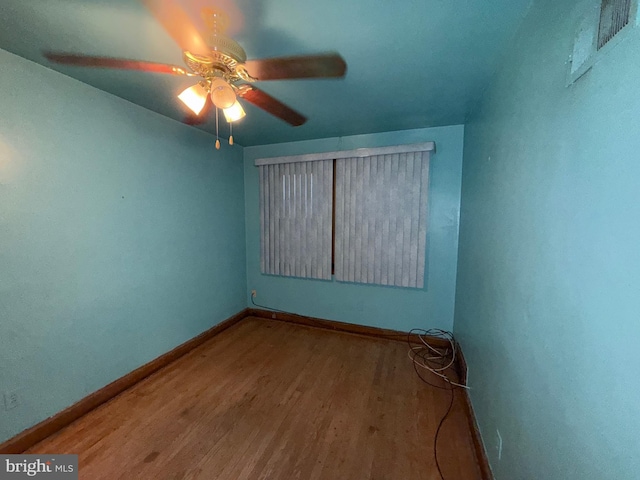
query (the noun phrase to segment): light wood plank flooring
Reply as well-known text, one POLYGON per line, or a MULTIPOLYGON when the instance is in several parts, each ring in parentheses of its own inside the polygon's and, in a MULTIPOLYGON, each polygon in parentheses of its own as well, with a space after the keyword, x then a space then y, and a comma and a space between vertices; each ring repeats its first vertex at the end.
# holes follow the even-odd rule
MULTIPOLYGON (((315 479, 440 480, 433 456, 434 433, 449 404, 450 393, 427 386, 416 377, 404 342, 364 337, 259 318, 247 318, 29 450, 27 453, 78 453, 80 479, 94 480, 105 479, 229 479, 315 479)), ((456 396, 451 416, 445 422, 438 441, 438 456, 446 480, 475 480, 481 478, 460 396, 456 396)))

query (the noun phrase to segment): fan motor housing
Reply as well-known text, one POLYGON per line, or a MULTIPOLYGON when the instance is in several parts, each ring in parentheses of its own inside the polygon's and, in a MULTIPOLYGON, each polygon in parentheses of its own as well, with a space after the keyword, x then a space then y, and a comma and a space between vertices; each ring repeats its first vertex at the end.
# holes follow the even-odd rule
POLYGON ((208 28, 206 41, 210 49, 209 55, 205 57, 185 51, 183 57, 186 64, 193 72, 205 78, 220 76, 229 82, 234 82, 245 78, 244 69, 240 68, 246 61, 247 57, 245 51, 240 44, 225 34, 229 21, 226 13, 218 9, 204 8, 202 12, 202 17, 208 28))

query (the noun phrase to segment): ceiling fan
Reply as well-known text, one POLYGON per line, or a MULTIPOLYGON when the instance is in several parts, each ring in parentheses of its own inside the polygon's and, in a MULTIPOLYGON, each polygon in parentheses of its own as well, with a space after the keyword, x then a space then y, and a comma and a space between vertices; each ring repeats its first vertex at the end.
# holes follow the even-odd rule
MULTIPOLYGON (((183 91, 178 97, 194 113, 185 119, 185 124, 203 124, 212 106, 216 108, 216 136, 218 128, 217 110, 222 110, 230 125, 246 115, 238 98, 248 102, 294 126, 302 125, 307 120, 304 116, 253 85, 255 81, 313 78, 340 78, 346 74, 346 63, 338 53, 326 53, 314 55, 283 57, 255 60, 247 60, 245 51, 237 42, 225 34, 228 24, 228 18, 224 11, 213 9, 204 9, 202 14, 208 29, 205 41, 190 20, 188 15, 175 0, 141 0, 183 51, 183 57, 186 67, 150 62, 99 56, 90 56, 66 53, 45 52, 44 56, 50 61, 60 64, 86 67, 134 70, 183 76, 201 77, 197 83, 183 91)), ((216 148, 220 149, 220 142, 216 139, 216 148)), ((228 142, 233 145, 233 135, 228 142)))

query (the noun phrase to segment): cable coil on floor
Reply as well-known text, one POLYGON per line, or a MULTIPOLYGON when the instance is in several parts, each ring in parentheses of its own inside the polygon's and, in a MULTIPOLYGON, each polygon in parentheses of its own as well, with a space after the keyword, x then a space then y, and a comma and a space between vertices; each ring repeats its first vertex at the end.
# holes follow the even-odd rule
POLYGON ((455 397, 454 390, 460 388, 469 388, 462 384, 455 374, 455 370, 459 347, 452 333, 441 329, 412 329, 407 336, 407 341, 409 348, 408 354, 413 363, 414 369, 421 380, 432 387, 450 392, 450 400, 448 408, 438 425, 434 438, 434 456, 437 469, 442 480, 445 480, 439 461, 437 452, 438 438, 443 425, 451 412, 455 397), (439 339, 443 345, 435 346, 434 339, 439 339), (430 373, 432 377, 428 378, 430 373))

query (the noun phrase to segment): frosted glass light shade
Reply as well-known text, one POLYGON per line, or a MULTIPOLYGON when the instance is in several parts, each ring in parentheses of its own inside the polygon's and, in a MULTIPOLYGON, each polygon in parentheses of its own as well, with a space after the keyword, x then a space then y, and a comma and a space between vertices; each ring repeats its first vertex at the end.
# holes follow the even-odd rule
POLYGON ((200 85, 201 84, 197 84, 184 90, 178 97, 183 103, 197 115, 199 115, 205 105, 207 98, 208 93, 205 88, 200 85))
POLYGON ((236 101, 236 95, 232 87, 222 78, 214 78, 211 83, 211 98, 213 103, 217 108, 224 109, 231 107, 236 101))
POLYGON ((224 115, 226 119, 229 123, 242 119, 246 114, 243 108, 240 103, 236 100, 234 104, 230 107, 223 110, 224 115))

